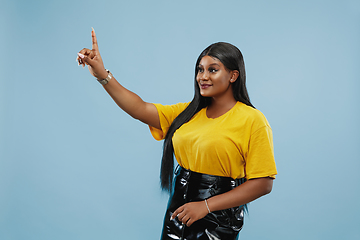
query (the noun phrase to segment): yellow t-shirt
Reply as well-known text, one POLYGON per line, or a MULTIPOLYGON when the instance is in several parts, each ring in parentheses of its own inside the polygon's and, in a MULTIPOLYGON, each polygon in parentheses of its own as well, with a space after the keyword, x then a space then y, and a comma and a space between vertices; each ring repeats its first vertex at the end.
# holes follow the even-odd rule
MULTIPOLYGON (((214 119, 206 117, 206 107, 201 110, 188 122, 182 125, 174 134, 172 139, 174 148, 174 154, 180 166, 195 172, 227 177, 253 179, 251 178, 270 177, 274 178, 277 173, 274 157, 272 135, 272 131, 268 122, 263 114, 258 110, 248 106, 238 101, 233 108, 219 117, 214 119)), ((174 105, 167 105, 155 104, 159 114, 161 130, 150 126, 151 133, 156 140, 160 140, 164 138, 173 120, 187 107, 189 103, 179 103, 174 105)))

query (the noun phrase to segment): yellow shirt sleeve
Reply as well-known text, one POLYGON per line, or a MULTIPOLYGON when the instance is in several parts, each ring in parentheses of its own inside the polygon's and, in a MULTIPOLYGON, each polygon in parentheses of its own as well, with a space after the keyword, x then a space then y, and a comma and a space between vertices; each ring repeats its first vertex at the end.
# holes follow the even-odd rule
POLYGON ((274 157, 273 142, 272 131, 269 125, 266 125, 257 130, 253 133, 251 135, 249 143, 249 147, 246 160, 245 170, 247 179, 259 178, 268 176, 274 178, 277 173, 276 168, 274 157))
POLYGON ((161 128, 162 129, 158 129, 151 126, 149 126, 150 130, 151 133, 154 138, 155 139, 159 141, 165 138, 166 135, 169 128, 174 120, 189 104, 189 102, 187 103, 180 103, 172 105, 170 105, 154 104, 158 111, 161 128))

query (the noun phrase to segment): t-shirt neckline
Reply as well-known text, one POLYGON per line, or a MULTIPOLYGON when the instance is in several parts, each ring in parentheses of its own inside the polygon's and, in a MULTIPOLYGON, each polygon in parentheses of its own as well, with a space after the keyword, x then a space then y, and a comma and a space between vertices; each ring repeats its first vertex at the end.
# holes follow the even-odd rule
POLYGON ((233 107, 223 114, 215 118, 212 118, 208 117, 206 111, 207 113, 207 110, 208 106, 204 108, 204 114, 206 119, 213 120, 221 119, 222 118, 229 114, 233 111, 233 108, 234 110, 237 104, 238 106, 239 102, 238 100, 235 105, 233 107))

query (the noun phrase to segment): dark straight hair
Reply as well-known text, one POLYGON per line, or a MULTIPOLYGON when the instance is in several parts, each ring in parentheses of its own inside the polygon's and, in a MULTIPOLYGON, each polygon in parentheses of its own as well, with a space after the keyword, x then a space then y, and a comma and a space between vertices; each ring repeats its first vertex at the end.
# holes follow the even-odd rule
POLYGON ((204 56, 208 56, 216 58, 221 61, 224 66, 230 71, 235 70, 239 71, 239 75, 235 82, 232 83, 233 95, 236 101, 239 101, 249 106, 254 107, 251 103, 246 87, 246 81, 245 66, 242 54, 238 48, 231 44, 223 42, 219 42, 211 45, 204 50, 197 59, 195 67, 195 93, 193 99, 185 110, 177 116, 171 125, 165 137, 164 143, 160 177, 162 189, 170 192, 172 187, 174 166, 174 157, 173 159, 174 152, 172 138, 175 131, 188 121, 198 112, 203 108, 211 104, 211 98, 201 96, 199 87, 196 78, 199 70, 198 67, 201 60, 204 56))

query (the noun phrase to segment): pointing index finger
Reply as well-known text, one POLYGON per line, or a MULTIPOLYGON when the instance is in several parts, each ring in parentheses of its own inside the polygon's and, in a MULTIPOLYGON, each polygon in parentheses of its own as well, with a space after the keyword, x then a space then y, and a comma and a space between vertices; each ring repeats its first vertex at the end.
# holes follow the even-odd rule
POLYGON ((92 28, 92 49, 96 51, 98 51, 98 47, 97 40, 94 28, 92 28))

